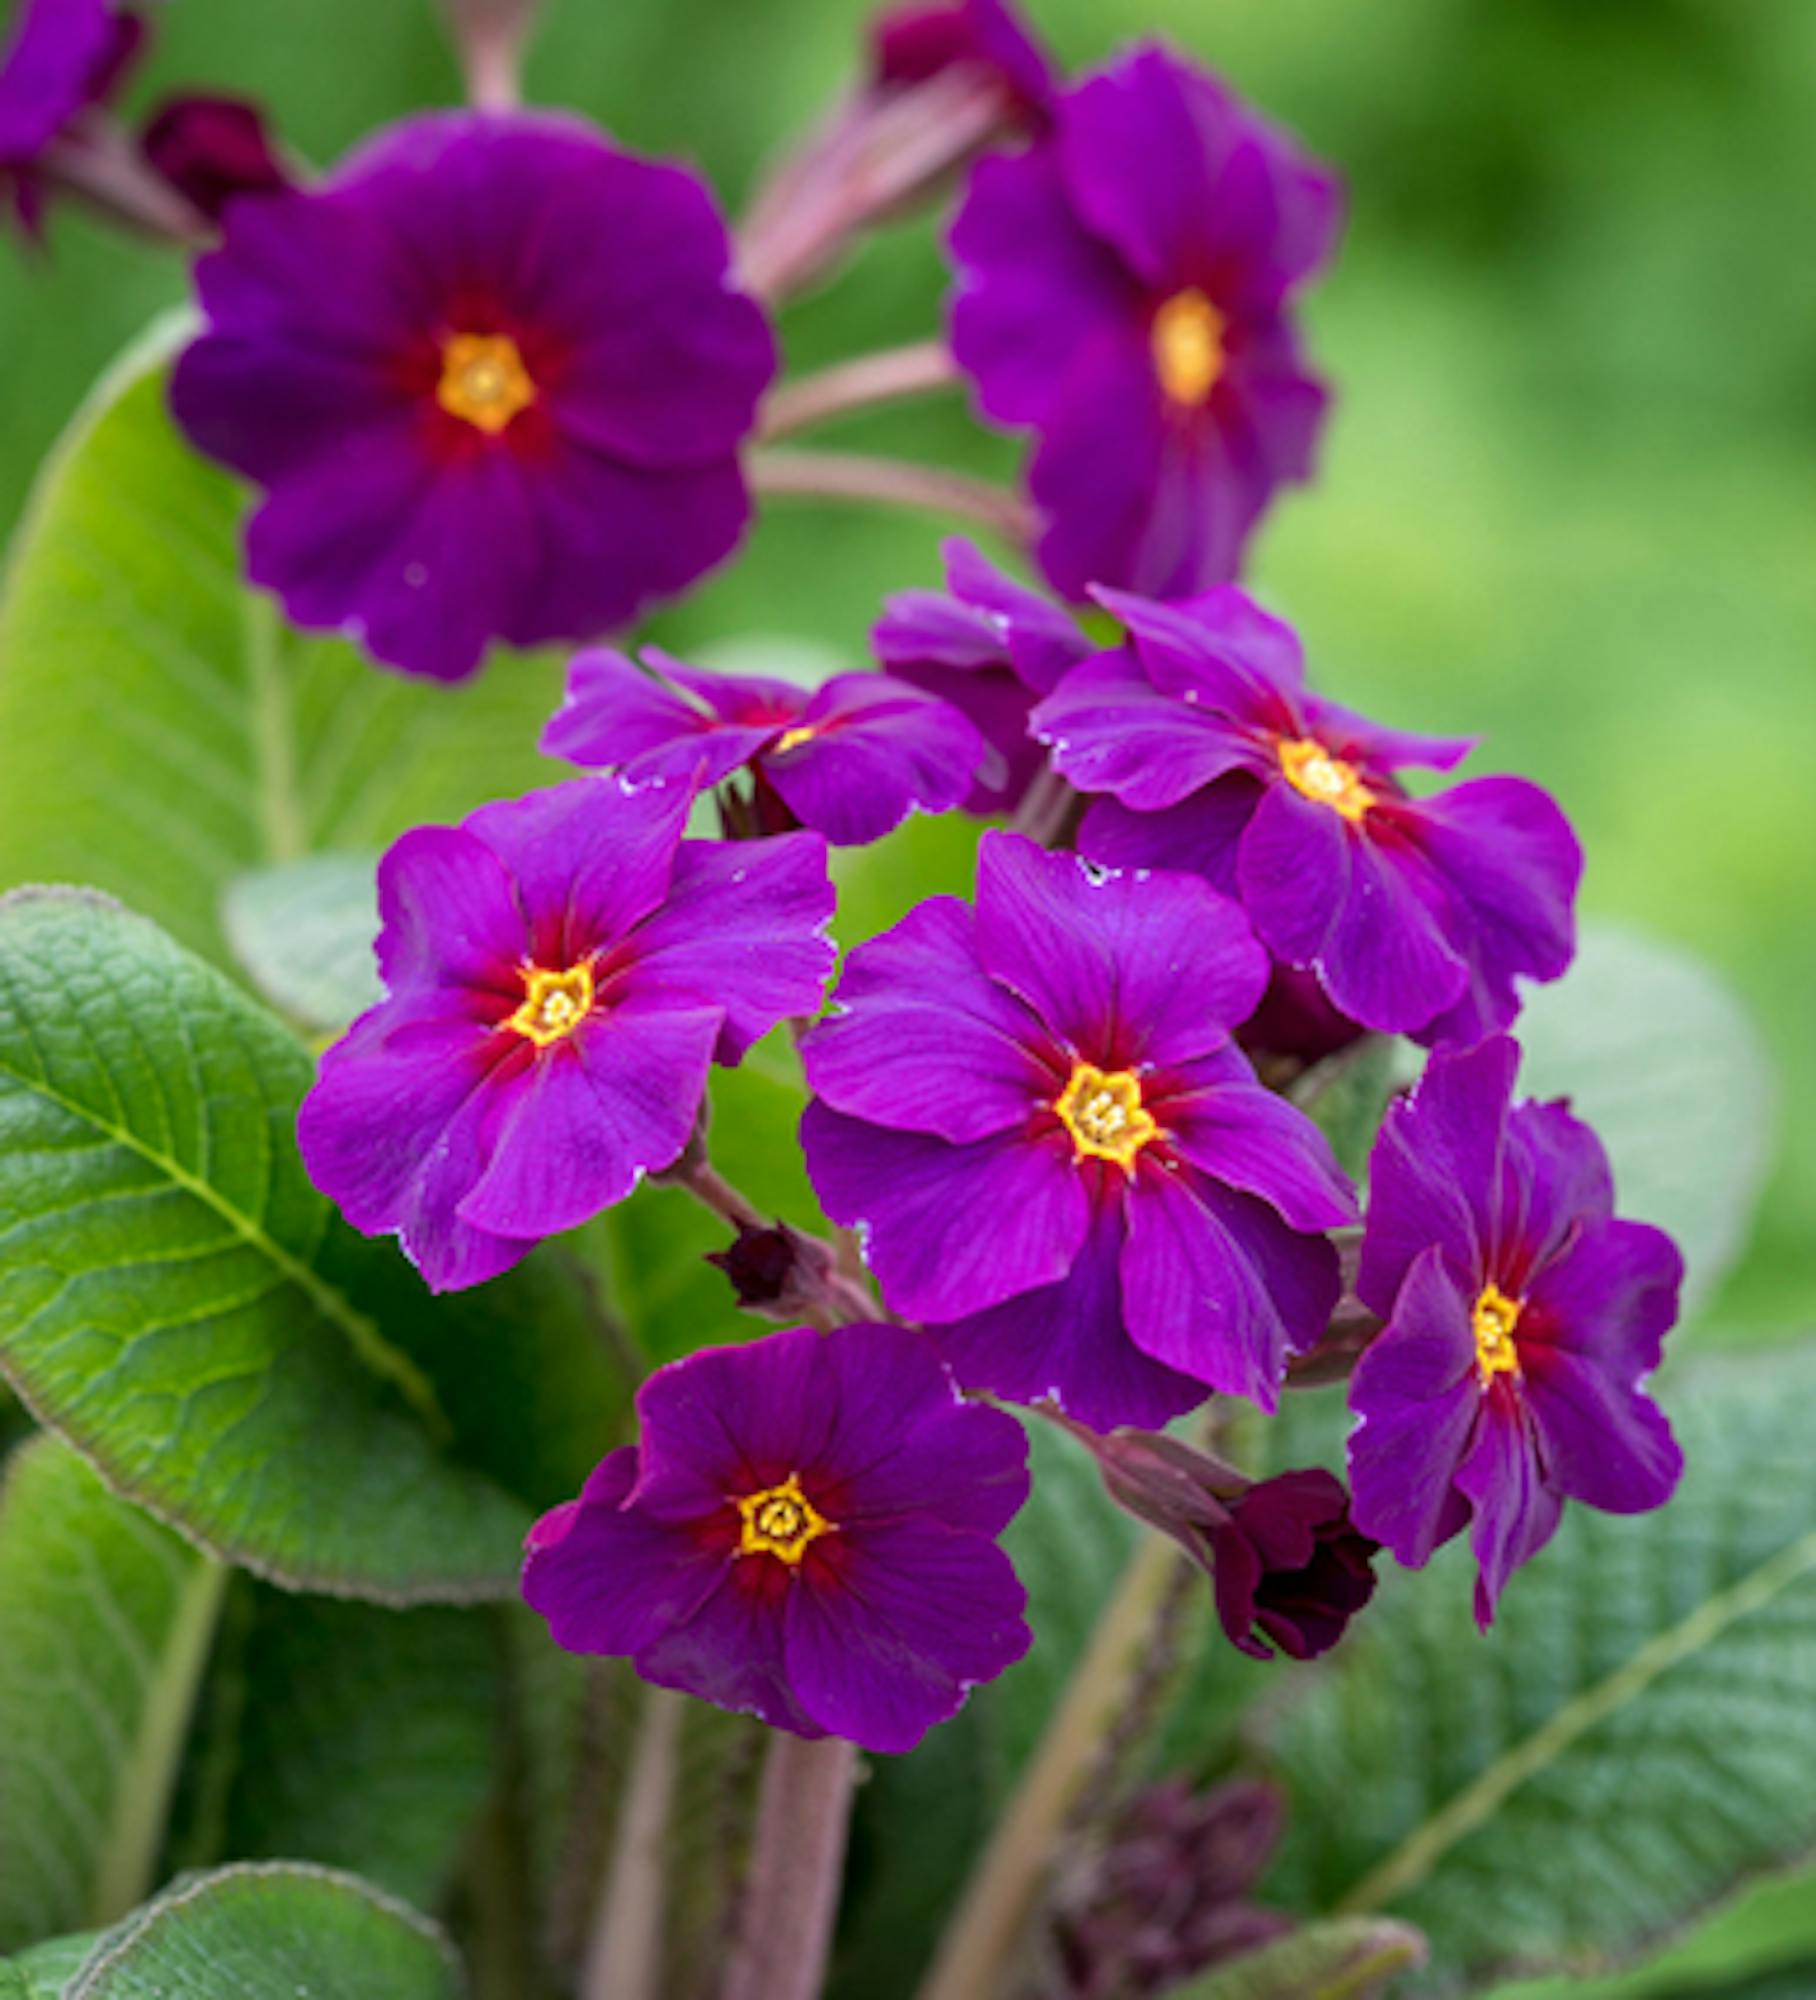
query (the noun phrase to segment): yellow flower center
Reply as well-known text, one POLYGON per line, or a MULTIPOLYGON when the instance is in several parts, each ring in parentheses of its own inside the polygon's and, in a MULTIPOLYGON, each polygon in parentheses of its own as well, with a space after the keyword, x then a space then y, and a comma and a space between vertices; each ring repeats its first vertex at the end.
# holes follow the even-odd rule
POLYGON ((514 339, 504 335, 453 334, 442 346, 442 372, 436 395, 442 410, 492 436, 500 435, 518 415, 536 400, 536 388, 514 339))
POLYGON ((797 1474, 791 1474, 784 1483, 735 1499, 741 1520, 738 1554, 771 1554, 791 1567, 799 1564, 813 1541, 834 1530, 833 1524, 820 1514, 802 1491, 797 1474))
POLYGON ((1522 1310, 1522 1301, 1509 1298, 1491 1283, 1481 1291, 1472 1309, 1472 1326, 1476 1341, 1478 1370, 1485 1388, 1497 1374, 1520 1372, 1520 1361, 1513 1334, 1522 1310))
POLYGON ((1107 1073, 1081 1061, 1053 1107, 1074 1142, 1076 1161, 1089 1157, 1109 1160, 1129 1171, 1140 1150, 1157 1135, 1159 1125, 1143 1105, 1139 1080, 1134 1071, 1107 1073))
POLYGON ((812 725, 791 727, 774 744, 772 754, 782 754, 793 750, 813 739, 816 734, 816 727, 812 725))
POLYGON ((1330 755, 1323 745, 1312 739, 1282 739, 1278 746, 1279 763, 1289 783, 1306 798, 1329 807, 1352 822, 1359 822, 1375 802, 1374 796, 1351 764, 1330 755))
POLYGON ((1194 287, 1177 292, 1163 303, 1154 317, 1151 338, 1154 367, 1163 390, 1172 403, 1194 410, 1204 406, 1223 371, 1225 319, 1204 293, 1194 287))
POLYGON ((573 1032, 593 1009, 595 993, 591 961, 583 961, 561 972, 526 966, 522 972, 527 996, 505 1025, 543 1048, 573 1032))

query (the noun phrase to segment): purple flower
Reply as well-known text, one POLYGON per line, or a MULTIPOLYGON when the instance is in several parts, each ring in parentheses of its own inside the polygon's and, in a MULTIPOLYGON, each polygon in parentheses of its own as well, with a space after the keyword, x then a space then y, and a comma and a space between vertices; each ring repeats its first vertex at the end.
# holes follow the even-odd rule
POLYGON ((634 785, 657 778, 712 787, 747 769, 753 786, 747 813, 762 833, 808 826, 838 845, 864 845, 890 832, 915 806, 933 814, 949 810, 964 798, 985 748, 975 728, 956 708, 910 684, 872 673, 841 674, 812 692, 785 680, 711 674, 650 647, 641 654, 647 672, 615 650, 581 654, 571 666, 564 703, 542 735, 544 753, 615 772, 634 785))
POLYGON ((1029 733, 1029 713, 1037 697, 1052 693, 1066 673, 1090 655, 1092 647, 1073 619, 1036 592, 997 571, 971 544, 957 538, 943 545, 949 592, 911 591, 890 598, 872 637, 878 658, 891 675, 940 696, 965 713, 985 738, 990 753, 965 802, 968 811, 984 817, 1012 812, 1045 762, 1045 752, 1029 733))
POLYGON ((20 0, 9 42, 0 56, 0 203, 9 203, 28 232, 36 233, 42 214, 42 186, 36 169, 43 155, 92 107, 105 102, 123 80, 144 39, 144 21, 112 0, 20 0))
POLYGON ((961 1706, 969 1687, 997 1676, 1028 1650, 1024 1591, 995 1539, 1028 1495, 1025 1437, 1012 1417, 961 1401, 929 1342, 908 1328, 857 1323, 824 1337, 800 1327, 746 1345, 699 1352, 652 1375, 639 1392, 640 1444, 608 1455, 577 1500, 553 1510, 530 1533, 522 1590, 561 1646, 573 1652, 629 1656, 640 1675, 803 1736, 840 1735, 876 1752, 905 1752, 961 1706))
POLYGON ((310 1177, 364 1234, 396 1233, 435 1291, 469 1287, 513 1265, 541 1238, 573 1227, 626 1196, 645 1171, 670 1166, 692 1136, 712 1061, 732 1065, 780 1019, 816 1009, 834 956, 823 930, 834 908, 823 842, 808 833, 734 847, 680 839, 691 796, 684 787, 627 792, 609 780, 585 779, 479 810, 457 828, 421 827, 405 835, 380 863, 378 963, 389 995, 327 1052, 297 1129, 310 1177))
POLYGON ((990 420, 1038 433, 1029 486, 1045 522, 1039 553, 1046 574, 1069 596, 1099 582, 1165 595, 1183 594, 1236 575, 1247 536, 1278 484, 1307 476, 1326 393, 1304 366, 1288 311, 1289 294, 1330 255, 1339 216, 1337 184, 1212 78, 1157 47, 1135 52, 1059 99, 1054 132, 1021 155, 979 162, 950 236, 960 281, 951 317, 952 346, 990 420))
POLYGON ((871 36, 872 76, 877 89, 913 87, 954 70, 971 70, 987 75, 1028 125, 1043 123, 1058 90, 1058 77, 1050 57, 1005 0, 955 0, 955 4, 930 5, 911 2, 892 9, 874 23, 871 36))
POLYGON ((1033 716, 1060 772, 1083 790, 1114 795, 1091 806, 1079 831, 1080 850, 1108 865, 1191 869, 1242 901, 1267 947, 1285 964, 1312 967, 1338 1012, 1376 1030, 1411 1033, 1427 1043, 1472 1041, 1511 1022, 1519 1008, 1515 977, 1550 981, 1566 970, 1574 951, 1573 905, 1583 859, 1569 824, 1547 793, 1516 777, 1484 777, 1414 800, 1395 775, 1410 765, 1449 770, 1474 747, 1468 739, 1428 737, 1380 727, 1306 690, 1298 637, 1241 591, 1228 586, 1175 606, 1104 592, 1102 601, 1128 629, 1130 644, 1080 666, 1033 716))
POLYGON ((217 222, 231 199, 244 195, 292 192, 296 184, 277 152, 259 108, 253 102, 229 97, 193 95, 168 100, 148 123, 139 144, 148 163, 202 215, 217 222))
POLYGON ((1228 1032, 1254 1008, 1268 965, 1239 909, 1192 878, 1094 874, 1070 854, 1044 852, 1019 836, 991 833, 981 844, 976 909, 935 897, 849 958, 839 996, 844 1010, 809 1033, 803 1051, 815 1098, 802 1123, 808 1170, 828 1215, 863 1230, 866 1255, 893 1310, 929 1325, 961 1383, 1027 1402, 1051 1396, 1087 1426, 1162 1422, 1217 1388, 1272 1406, 1289 1355, 1317 1340, 1339 1295, 1336 1254, 1321 1232, 1353 1217, 1351 1194, 1323 1138, 1304 1116, 1261 1087, 1228 1032))
POLYGON ((450 114, 413 118, 372 141, 317 190, 233 205, 221 247, 197 266, 207 328, 177 364, 172 406, 192 441, 266 489, 248 530, 248 568, 302 626, 345 630, 402 671, 453 680, 473 673, 494 638, 524 646, 592 637, 629 619, 648 599, 681 590, 733 548, 749 510, 736 452, 774 367, 774 346, 758 307, 727 287, 727 236, 706 189, 691 173, 624 154, 580 121, 548 115, 450 114))
POLYGON ((1616 1514, 1649 1511, 1668 1500, 1681 1473, 1681 1455, 1664 1417, 1638 1385, 1659 1363, 1662 1338, 1676 1317, 1682 1259, 1669 1237, 1647 1225, 1615 1219, 1609 1166, 1598 1138, 1560 1103, 1511 1102, 1519 1046, 1502 1035, 1466 1052, 1435 1054, 1414 1094, 1391 1109, 1372 1153, 1370 1206, 1357 1286, 1363 1301, 1388 1322, 1356 1367, 1349 1400, 1362 1421, 1349 1446, 1356 1523, 1414 1567, 1469 1522, 1479 1570, 1475 1616, 1485 1628, 1510 1574, 1550 1540, 1567 1497, 1616 1514))

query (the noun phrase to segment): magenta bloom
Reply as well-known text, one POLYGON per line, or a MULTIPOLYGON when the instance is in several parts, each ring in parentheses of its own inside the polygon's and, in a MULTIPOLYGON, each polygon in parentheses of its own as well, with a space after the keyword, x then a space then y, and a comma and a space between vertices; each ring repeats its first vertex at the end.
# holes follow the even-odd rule
POLYGON ((956 538, 943 545, 949 592, 911 591, 890 598, 872 637, 877 656, 889 674, 944 698, 970 718, 988 744, 988 756, 964 804, 980 817, 1011 813, 1046 760, 1044 749, 1029 733, 1029 714, 1036 699, 1053 691, 1066 673, 1091 654, 1091 644, 1071 618, 1038 593, 996 570, 971 544, 956 538))
POLYGON ((1338 1012, 1375 1030, 1411 1033, 1427 1043, 1472 1041, 1511 1022, 1519 1008, 1515 977, 1551 981, 1574 956, 1573 904, 1583 864, 1577 840, 1552 798, 1531 783, 1511 777, 1478 778, 1422 799, 1409 798, 1395 774, 1410 765, 1449 770, 1473 748, 1470 740, 1421 736, 1377 726, 1306 690, 1299 639, 1240 590, 1227 587, 1172 607, 1105 592, 1102 601, 1128 629, 1130 645, 1087 662, 1034 714, 1034 729, 1052 745, 1055 767, 1081 789, 1113 795, 1091 806, 1080 831, 1081 850, 1107 865, 1191 869, 1242 901, 1267 947, 1285 964, 1312 967, 1338 1012))
POLYGON ((936 897, 850 957, 839 993, 843 1011, 813 1028, 803 1048, 815 1099, 802 1122, 808 1169, 828 1215, 863 1230, 866 1254, 892 1309, 927 1324, 961 1383, 1027 1402, 1050 1396, 1089 1427, 1160 1423, 1219 1389, 1272 1406, 1289 1356, 1317 1340, 1338 1297, 1337 1257, 1322 1231, 1353 1219, 1353 1198, 1323 1138, 1305 1117, 1259 1085, 1228 1031, 1251 1011, 1267 979, 1267 959, 1237 907, 1192 878, 1094 874, 1070 854, 1044 852, 1020 837, 993 832, 981 844, 976 910, 936 897))
POLYGON ((42 216, 42 190, 37 170, 41 156, 89 109, 108 100, 142 45, 144 30, 141 18, 112 0, 19 0, 8 45, 0 53, 0 204, 11 205, 25 229, 35 234, 42 216))
POLYGON ((1028 1650, 1024 1591, 995 1539, 1027 1497, 1026 1442, 1008 1415, 961 1401, 927 1339, 903 1327, 859 1323, 824 1336, 800 1327, 746 1345, 702 1351, 658 1371, 639 1390, 640 1444, 608 1455, 577 1500, 553 1510, 530 1533, 523 1594, 567 1651, 629 1656, 640 1675, 805 1737, 842 1736, 876 1752, 905 1752, 961 1706, 969 1687, 997 1676, 1028 1650))
POLYGON ((1307 476, 1326 393, 1303 363, 1288 310, 1291 291, 1329 257, 1339 220, 1337 184, 1212 78, 1157 47, 1135 52, 1059 99, 1053 133, 1019 156, 987 158, 976 167, 950 237, 960 281, 951 316, 952 347, 989 419, 1038 434, 1029 487, 1045 521, 1039 558, 1056 587, 1076 597, 1094 582, 1177 596, 1235 576, 1248 534, 1278 484, 1307 476))
POLYGON ((1550 1540, 1567 1497, 1616 1514, 1649 1511, 1672 1496, 1682 1460, 1665 1418, 1638 1385, 1659 1363, 1662 1338, 1675 1319, 1682 1261, 1672 1240, 1654 1227, 1614 1218, 1611 1176, 1600 1141, 1560 1103, 1511 1102, 1519 1047, 1503 1035, 1464 1053, 1436 1053, 1413 1096, 1392 1108, 1372 1152, 1370 1205, 1357 1288, 1364 1303, 1388 1322, 1353 1374, 1350 1405, 1362 1420, 1350 1443, 1355 1523, 1414 1567, 1469 1522, 1479 1570, 1475 1615, 1485 1628, 1510 1574, 1550 1540))
POLYGON ((840 675, 812 691, 785 680, 712 674, 649 647, 641 654, 645 669, 615 650, 581 654, 571 665, 565 700, 542 735, 544 753, 617 773, 629 784, 661 779, 712 787, 748 770, 752 796, 737 806, 765 833, 806 825, 838 845, 863 845, 886 835, 916 807, 933 814, 951 809, 965 797, 986 748, 974 727, 955 707, 909 684, 872 673, 840 675))
POLYGON ((539 1239, 575 1226, 627 1195, 645 1171, 671 1165, 692 1135, 712 1061, 732 1065, 779 1020, 816 1009, 835 956, 823 930, 834 909, 823 842, 808 833, 734 847, 681 840, 691 794, 683 787, 627 792, 609 780, 585 779, 481 809, 457 827, 420 827, 402 837, 380 864, 378 962, 389 995, 327 1052, 297 1128, 309 1175, 363 1234, 396 1233, 435 1291, 469 1287, 515 1264, 539 1239))
POLYGON ((266 489, 248 532, 248 568, 303 627, 343 629, 402 671, 451 680, 473 673, 494 638, 524 646, 594 637, 697 578, 733 548, 749 511, 736 453, 774 368, 773 343, 758 307, 728 287, 728 239, 706 188, 689 172, 626 155, 576 119, 455 113, 412 118, 368 144, 317 190, 232 205, 222 247, 197 266, 207 328, 177 364, 172 407, 192 441, 266 489))

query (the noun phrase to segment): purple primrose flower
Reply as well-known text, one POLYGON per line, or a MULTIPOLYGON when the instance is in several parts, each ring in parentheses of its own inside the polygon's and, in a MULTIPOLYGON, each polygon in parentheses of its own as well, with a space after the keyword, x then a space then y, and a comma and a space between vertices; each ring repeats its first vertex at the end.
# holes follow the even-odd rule
POLYGON ((1060 83, 1051 59, 1016 13, 1002 0, 953 0, 953 4, 923 4, 923 0, 911 0, 876 19, 871 31, 871 58, 874 87, 885 89, 911 87, 957 70, 977 71, 990 78, 1025 122, 1038 125, 1047 117, 1060 83))
POLYGON ((1465 1052, 1436 1053, 1414 1094, 1391 1109, 1372 1152, 1370 1204, 1357 1288, 1364 1303, 1388 1322, 1356 1367, 1349 1401, 1362 1420, 1349 1447, 1356 1524, 1414 1567, 1469 1522, 1479 1570, 1475 1615, 1485 1628, 1511 1572, 1550 1540, 1567 1497, 1616 1514, 1649 1511, 1668 1500, 1681 1474, 1681 1455, 1664 1417, 1638 1385, 1659 1363, 1662 1338, 1675 1319, 1682 1261, 1671 1239, 1651 1226, 1614 1218, 1610 1170, 1599 1139, 1560 1103, 1511 1102, 1519 1046, 1503 1035, 1465 1052))
POLYGON ((1044 522, 1039 559, 1055 585, 1075 597, 1095 582, 1177 596, 1235 576, 1248 535, 1278 484, 1307 477, 1326 392, 1304 365, 1288 311, 1289 294, 1328 257, 1338 229, 1338 185, 1215 80, 1160 48, 1134 52, 1059 99, 1053 132, 1020 155, 980 161, 950 235, 960 280, 951 316, 952 347, 988 419, 1038 433, 1029 486, 1044 522))
POLYGON ((545 754, 615 772, 632 785, 658 778, 712 788, 745 769, 751 774, 749 813, 761 833, 808 826, 838 845, 866 845, 892 830, 916 807, 933 814, 948 811, 964 798, 986 749, 974 726, 954 706, 905 682, 868 672, 836 676, 812 692, 786 680, 708 673, 649 647, 641 668, 619 651, 582 653, 571 665, 565 699, 541 738, 545 754))
POLYGON ((801 1128, 809 1172, 829 1216, 863 1229, 867 1257, 893 1310, 928 1324, 961 1383, 1027 1402, 1050 1396, 1090 1427, 1159 1423, 1222 1389, 1272 1407, 1289 1356, 1319 1338, 1339 1294, 1336 1254, 1321 1232, 1353 1219, 1353 1198, 1322 1136, 1303 1115, 1263 1088, 1229 1037, 1265 987, 1268 961, 1238 908, 1189 876, 1098 875, 1068 853, 1045 853, 1017 835, 988 833, 980 850, 976 909, 936 897, 850 957, 839 993, 843 1011, 812 1029, 803 1048, 814 1099, 801 1128))
POLYGON ((345 630, 402 671, 451 680, 473 673, 494 638, 522 646, 593 637, 691 582, 733 548, 749 512, 737 452, 776 360, 760 309, 728 286, 726 233, 706 188, 689 172, 622 153, 581 121, 552 115, 445 113, 411 119, 369 143, 318 189, 232 205, 220 248, 197 266, 206 330, 178 362, 172 408, 194 443, 266 489, 247 533, 247 567, 301 626, 345 630))
POLYGON ((107 100, 122 81, 144 42, 144 24, 139 14, 111 0, 19 0, 9 41, 0 55, 0 204, 11 206, 25 230, 35 234, 42 219, 43 191, 37 168, 45 152, 68 133, 82 113, 107 100))
POLYGON ((891 675, 943 697, 969 717, 988 744, 989 756, 964 804, 971 813, 988 816, 1012 812, 1045 762, 1045 752, 1029 733, 1030 708, 1094 649, 1073 619, 1037 592, 996 570, 971 544, 957 538, 944 544, 948 592, 910 591, 890 598, 872 636, 877 658, 891 675))
POLYGON ((969 1687, 997 1676, 1028 1650, 1024 1591, 995 1539, 1028 1495, 1025 1437, 1011 1416, 961 1401, 929 1341, 908 1328, 857 1323, 824 1336, 800 1327, 742 1346, 702 1351, 658 1371, 639 1390, 640 1444, 610 1453, 577 1499, 552 1511, 530 1533, 523 1594, 568 1651, 629 1656, 639 1674, 802 1736, 842 1735, 875 1752, 905 1752, 961 1706, 969 1687))
POLYGON ((1286 965, 1313 967, 1335 1009, 1358 1023, 1435 1042, 1469 1042, 1508 1024, 1519 1010, 1515 979, 1555 980, 1574 952, 1573 904, 1583 859, 1567 820, 1547 793, 1521 778, 1481 777, 1421 799, 1409 797, 1395 774, 1409 765, 1449 770, 1473 748, 1470 740, 1415 735, 1378 726, 1306 690, 1299 639, 1240 590, 1229 586, 1168 606, 1106 591, 1101 600, 1127 628, 1129 645, 1086 662, 1034 713, 1033 728, 1052 746, 1055 768, 1081 789, 1113 795, 1092 804, 1079 831, 1080 850, 1106 865, 1190 869, 1241 900, 1266 946, 1286 965))
POLYGON ((1227 1637, 1238 1649, 1257 1658, 1274 1658, 1274 1648, 1298 1661, 1318 1657, 1339 1643, 1350 1619, 1367 1606, 1376 1584, 1371 1564, 1378 1545, 1351 1525, 1348 1495, 1336 1476, 1317 1468, 1285 1472, 1252 1485, 1229 1504, 1229 1524, 1207 1528, 1218 1616, 1227 1637))
POLYGON ((644 1172, 672 1164, 692 1136, 712 1061, 733 1064, 780 1019, 816 1009, 834 959, 824 928, 834 908, 823 841, 805 832, 736 847, 681 840, 692 794, 683 786, 628 792, 609 779, 584 779, 478 810, 458 827, 421 827, 405 835, 380 863, 378 964, 389 994, 328 1051, 299 1116, 298 1136, 311 1179, 363 1234, 397 1233, 433 1290, 463 1289, 512 1266, 542 1238, 577 1225, 628 1194, 644 1172))

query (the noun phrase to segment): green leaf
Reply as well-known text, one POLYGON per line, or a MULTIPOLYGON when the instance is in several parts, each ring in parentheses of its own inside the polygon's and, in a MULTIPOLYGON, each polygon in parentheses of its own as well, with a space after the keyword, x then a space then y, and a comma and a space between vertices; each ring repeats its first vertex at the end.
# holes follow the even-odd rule
POLYGON ((1664 1227, 1676 1237, 1687 1259, 1686 1303, 1706 1300, 1745 1245, 1772 1151, 1773 1067, 1750 1015, 1706 964, 1669 946, 1612 928, 1589 927, 1576 960, 1562 982, 1533 991, 1516 1030, 1526 1054, 1519 1085, 1523 1095, 1569 1098, 1605 1141, 1617 1176, 1620 1213, 1664 1227))
POLYGON ((488 798, 526 790, 557 775, 533 747, 560 690, 557 662, 501 656, 477 679, 454 689, 377 669, 342 641, 288 634, 268 600, 248 594, 240 580, 241 487, 187 448, 165 412, 163 363, 185 326, 163 322, 98 389, 44 473, 15 553, 0 632, 0 883, 75 879, 113 891, 204 954, 222 961, 221 897, 243 873, 327 850, 375 850, 415 823, 457 818, 488 798))
POLYGON ((67 1986, 90 1957, 102 1934, 91 1932, 66 1936, 40 1943, 11 1960, 0 1962, 0 2000, 61 2000, 67 1986))
POLYGON ((1408 1925, 1384 1919, 1338 1919, 1309 1926, 1202 1978, 1167 1990, 1162 2000, 1368 2000, 1385 1990, 1396 1974, 1421 1963, 1426 1952, 1422 1937, 1408 1925))
POLYGON ((38 1437, 12 1455, 0 1495, 0 1864, 0 1950, 122 1916, 150 1889, 172 1785, 213 1632, 224 1573, 138 1510, 113 1497, 84 1462, 51 1437, 38 1437))
POLYGON ((503 1639, 491 1610, 433 1608, 402 1612, 360 1604, 288 1595, 240 1578, 234 1590, 189 1754, 189 1795, 180 1801, 172 1857, 180 1865, 212 1864, 225 1859, 290 1858, 347 1869, 421 1907, 437 1907, 450 1885, 493 1784, 504 1687, 503 1639))
POLYGON ((526 1513, 494 1483, 444 1457, 399 1392, 424 1402, 421 1372, 379 1330, 356 1289, 396 1254, 350 1237, 307 1181, 293 1140, 294 1113, 311 1068, 293 1039, 232 985, 138 918, 90 895, 21 891, 0 902, 0 1366, 31 1410, 81 1451, 113 1486, 208 1551, 282 1585, 401 1602, 502 1595, 512 1588, 526 1513))
POLYGON ((1467 1549, 1453 1543, 1423 1575, 1392 1574, 1349 1640, 1272 1733, 1297 1803, 1281 1865, 1268 1889, 1304 1909, 1401 1914, 1430 1937, 1435 1966, 1422 1990, 1454 1992, 1508 1969, 1595 1971, 1680 1927, 1748 1876, 1805 1853, 1816 1839, 1816 1796, 1807 1779, 1816 1742, 1807 1666, 1816 1648, 1816 1460, 1809 1451, 1807 1413, 1816 1390, 1816 1349, 1806 1346, 1754 1362, 1698 1365, 1676 1375, 1673 1411, 1690 1467, 1678 1497, 1660 1513, 1626 1520, 1572 1506, 1554 1543, 1514 1580, 1492 1636, 1478 1637, 1470 1620, 1467 1549))
POLYGON ((373 949, 378 926, 375 856, 319 855, 240 876, 227 888, 222 921, 234 957, 271 1005, 306 1029, 338 1031, 382 996, 373 949))
POLYGON ((185 1881, 101 1941, 66 1992, 64 2000, 297 2000, 303 1995, 344 2000, 457 2000, 462 1984, 454 1956, 436 1925, 355 1877, 299 1864, 264 1864, 233 1867, 185 1881))

